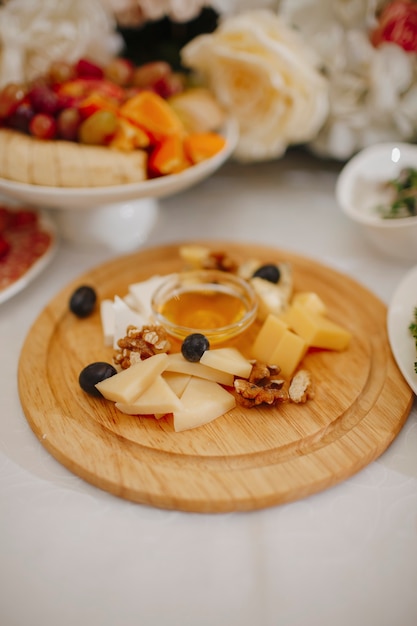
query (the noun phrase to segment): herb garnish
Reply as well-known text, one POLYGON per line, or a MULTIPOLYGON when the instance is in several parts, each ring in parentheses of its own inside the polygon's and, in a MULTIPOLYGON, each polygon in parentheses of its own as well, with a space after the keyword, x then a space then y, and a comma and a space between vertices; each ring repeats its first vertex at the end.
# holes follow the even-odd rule
MULTIPOLYGON (((410 324, 409 326, 409 330, 415 342, 416 349, 417 351, 417 306, 414 310, 414 316, 413 320, 410 324)), ((414 363, 414 367, 416 374, 417 372, 417 361, 415 361, 414 363)))
POLYGON ((389 181, 383 185, 390 191, 391 197, 390 204, 377 207, 377 209, 384 219, 388 219, 408 217, 417 215, 417 170, 411 167, 407 167, 402 169, 398 177, 389 181))

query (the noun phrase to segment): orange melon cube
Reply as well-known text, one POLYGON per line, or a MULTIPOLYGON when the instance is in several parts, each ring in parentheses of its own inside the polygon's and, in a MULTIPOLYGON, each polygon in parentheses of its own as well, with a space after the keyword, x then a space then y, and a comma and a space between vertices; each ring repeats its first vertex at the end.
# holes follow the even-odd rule
POLYGON ((166 138, 174 135, 183 136, 185 132, 184 127, 180 119, 171 106, 164 99, 154 92, 145 90, 132 97, 122 104, 119 110, 119 115, 127 120, 143 129, 152 138, 154 142, 158 142, 166 138))
POLYGON ((187 136, 184 140, 184 149, 187 156, 193 164, 198 163, 212 157, 223 149, 226 143, 225 137, 213 132, 205 132, 203 133, 193 133, 187 136))

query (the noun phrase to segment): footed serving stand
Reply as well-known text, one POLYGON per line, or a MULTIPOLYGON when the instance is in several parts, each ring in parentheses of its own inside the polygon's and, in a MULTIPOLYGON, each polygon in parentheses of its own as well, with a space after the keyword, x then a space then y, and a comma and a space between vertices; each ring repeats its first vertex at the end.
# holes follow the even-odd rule
POLYGON ((62 188, 33 185, 0 179, 0 193, 4 196, 25 204, 49 210, 57 225, 60 236, 76 245, 106 247, 117 252, 126 252, 134 250, 144 244, 156 221, 158 214, 158 199, 180 192, 208 177, 220 167, 232 153, 236 145, 238 137, 238 130, 235 121, 229 121, 224 128, 226 143, 223 149, 214 156, 179 173, 141 182, 107 187, 75 188, 62 188))

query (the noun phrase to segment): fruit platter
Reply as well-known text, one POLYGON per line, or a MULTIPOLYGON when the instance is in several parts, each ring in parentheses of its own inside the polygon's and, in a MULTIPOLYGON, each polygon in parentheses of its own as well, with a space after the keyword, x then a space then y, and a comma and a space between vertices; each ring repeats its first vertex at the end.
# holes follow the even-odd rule
POLYGON ((156 61, 137 67, 128 59, 115 58, 104 68, 85 58, 72 65, 58 60, 50 66, 49 72, 28 84, 6 84, 0 92, 0 191, 6 196, 37 206, 55 209, 59 227, 64 237, 72 239, 81 232, 89 243, 93 239, 112 247, 129 249, 141 243, 155 220, 158 208, 157 199, 180 191, 203 180, 221 166, 233 151, 237 140, 237 126, 226 118, 223 111, 209 91, 203 87, 188 84, 185 75, 174 71, 166 62, 156 61))
POLYGON ((385 451, 401 429, 412 407, 413 395, 398 368, 390 350, 386 328, 386 307, 379 299, 355 281, 324 265, 290 252, 262 246, 221 241, 202 241, 151 248, 116 258, 79 277, 58 293, 36 320, 23 345, 19 363, 19 393, 25 416, 42 445, 72 472, 101 489, 131 501, 167 509, 213 513, 259 509, 299 499, 329 488, 359 471, 385 451), (222 320, 211 323, 220 306, 209 308, 203 322, 199 317, 179 317, 164 289, 172 274, 189 277, 183 313, 204 309, 188 306, 189 298, 203 297, 195 292, 195 271, 215 271, 242 279, 255 299, 236 315, 232 306, 221 307, 222 320), (180 337, 165 325, 164 317, 194 332, 180 337), (226 339, 216 340, 217 325, 235 330, 226 339), (239 321, 248 313, 251 322, 239 328, 239 321))

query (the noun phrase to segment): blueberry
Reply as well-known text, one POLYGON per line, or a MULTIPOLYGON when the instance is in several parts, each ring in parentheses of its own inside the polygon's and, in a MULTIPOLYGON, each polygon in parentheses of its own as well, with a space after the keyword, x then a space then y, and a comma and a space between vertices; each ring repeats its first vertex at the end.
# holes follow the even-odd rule
POLYGON ((82 285, 75 290, 70 298, 69 307, 72 312, 78 317, 83 318, 89 316, 93 311, 97 299, 97 295, 94 289, 90 286, 82 285))
POLYGON ((199 333, 194 333, 187 336, 184 340, 182 344, 181 351, 185 359, 191 362, 198 362, 201 358, 205 351, 209 349, 210 345, 208 340, 203 334, 199 333))
POLYGON ((115 368, 111 364, 104 362, 94 362, 85 367, 81 372, 79 376, 79 384, 82 389, 89 394, 98 397, 103 397, 99 390, 95 386, 96 384, 116 374, 117 372, 115 368))
POLYGON ((280 279, 280 271, 277 265, 271 264, 265 264, 257 269, 254 273, 252 277, 259 277, 272 283, 278 283, 280 279))

